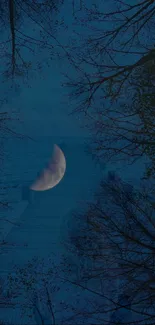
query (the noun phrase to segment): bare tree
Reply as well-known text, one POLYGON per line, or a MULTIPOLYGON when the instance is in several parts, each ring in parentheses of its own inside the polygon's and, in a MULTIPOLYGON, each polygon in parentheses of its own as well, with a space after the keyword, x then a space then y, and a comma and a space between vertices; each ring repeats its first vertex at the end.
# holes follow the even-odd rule
POLYGON ((134 96, 130 104, 126 103, 127 99, 122 100, 117 104, 115 104, 115 108, 113 109, 108 108, 103 111, 96 112, 96 116, 93 120, 91 128, 93 135, 93 145, 90 146, 89 151, 93 153, 98 161, 105 161, 128 160, 131 164, 140 158, 145 157, 149 158, 149 165, 146 171, 146 177, 154 177, 155 165, 154 156, 155 158, 155 143, 154 139, 155 129, 154 108, 155 102, 154 91, 155 87, 153 83, 154 81, 154 64, 150 64, 149 66, 141 68, 133 74, 132 78, 130 78, 130 84, 133 89, 134 96))
MULTIPOLYGON (((70 263, 68 257, 64 256, 60 262, 61 263, 55 263, 52 256, 49 264, 49 259, 44 259, 34 258, 22 268, 17 267, 8 277, 7 286, 7 293, 11 300, 12 306, 18 311, 18 315, 24 315, 28 317, 35 323, 43 325, 48 324, 77 324, 103 324, 103 319, 107 324, 109 320, 109 314, 116 309, 116 305, 113 299, 107 295, 105 288, 99 291, 97 287, 95 289, 91 286, 86 284, 85 280, 79 280, 73 271, 75 267, 74 263, 70 263)), ((1 308, 5 306, 7 312, 11 307, 2 297, 3 305, 1 308)), ((121 303, 117 304, 121 307, 121 303)), ((76 263, 76 268, 79 266, 76 263)), ((6 316, 5 321, 8 320, 6 316)))
MULTIPOLYGON (((38 259, 39 258, 34 258, 23 267, 25 268, 14 266, 14 270, 9 274, 7 279, 3 283, 1 292, 0 303, 0 308, 3 310, 7 310, 10 315, 10 319, 12 313, 14 309, 17 309, 21 316, 25 315, 35 323, 40 324, 46 324, 45 320, 50 320, 50 324, 55 324, 55 316, 53 310, 53 302, 52 293, 57 292, 60 288, 52 283, 53 279, 53 275, 52 270, 49 269, 48 272, 45 266, 43 270, 43 261, 38 259), (49 296, 49 289, 48 285, 51 291, 49 296), (5 298, 8 297, 8 299, 5 298)), ((7 318, 4 312, 4 320, 7 324, 7 318)))
POLYGON ((76 38, 74 45, 71 49, 74 61, 78 67, 75 79, 68 77, 66 85, 71 88, 71 97, 76 100, 73 112, 84 113, 86 120, 85 125, 89 127, 94 137, 92 141, 93 145, 92 151, 95 156, 100 159, 128 159, 132 162, 141 157, 147 155, 151 160, 150 168, 148 174, 154 173, 154 121, 154 89, 155 85, 154 64, 155 55, 154 44, 154 34, 150 32, 154 26, 155 6, 154 1, 146 0, 131 5, 124 1, 111 1, 109 7, 116 8, 107 12, 103 7, 103 11, 95 6, 91 8, 85 8, 85 17, 77 19, 77 25, 84 26, 87 30, 89 34, 83 36, 84 40, 80 42, 80 47, 76 46, 76 38), (148 115, 153 113, 152 118, 148 120, 148 115))
MULTIPOLYGON (((53 254, 51 258, 45 259, 34 258, 26 264, 25 264, 23 268, 15 266, 14 270, 8 276, 6 283, 6 290, 12 302, 12 306, 19 310, 18 314, 25 315, 32 321, 35 323, 43 325, 48 324, 54 325, 58 324, 71 324, 76 319, 75 314, 80 316, 80 312, 77 312, 76 303, 78 299, 80 300, 79 292, 71 303, 69 297, 73 293, 69 285, 65 286, 65 282, 62 278, 61 280, 60 271, 62 275, 62 267, 64 263, 67 268, 66 259, 60 265, 54 262, 54 257, 53 254)), ((9 305, 2 295, 3 307, 4 305, 7 311, 10 307, 9 305)))
MULTIPOLYGON (((88 289, 92 289, 92 280, 95 281, 95 289, 101 286, 99 278, 103 284, 109 281, 109 287, 115 288, 115 281, 119 283, 117 290, 127 296, 129 300, 125 307, 120 303, 117 295, 117 300, 112 294, 110 297, 113 302, 111 309, 111 313, 122 308, 130 309, 132 316, 132 321, 122 319, 120 324, 154 324, 155 320, 154 290, 155 284, 155 279, 154 275, 155 269, 154 252, 155 248, 154 243, 155 225, 154 221, 155 213, 155 206, 154 197, 151 196, 146 187, 140 191, 136 190, 130 185, 115 177, 112 173, 107 181, 102 181, 94 203, 88 203, 88 211, 83 215, 76 215, 81 221, 81 228, 76 229, 75 233, 70 238, 76 249, 74 255, 77 249, 84 259, 87 264, 86 271, 82 278, 86 281, 84 286, 88 289)), ((118 324, 115 320, 112 324, 118 324)))
MULTIPOLYGON (((56 32, 55 28, 58 24, 58 20, 54 19, 54 15, 58 13, 60 7, 63 2, 61 0, 57 2, 53 1, 48 1, 44 0, 38 3, 39 2, 31 1, 10 0, 6 1, 1 1, 0 10, 0 18, 1 30, 4 34, 4 40, 1 44, 1 59, 6 60, 2 73, 5 77, 13 78, 19 76, 23 76, 28 74, 28 70, 32 67, 32 63, 26 59, 27 51, 28 51, 31 58, 31 54, 35 54, 39 46, 40 50, 46 47, 49 51, 49 53, 53 51, 53 46, 52 41, 56 42, 55 32, 56 32), (32 24, 31 35, 30 34, 30 30, 25 31, 23 27, 28 23, 32 24), (32 32, 35 32, 37 28, 39 29, 38 38, 32 36, 32 32)), ((38 67, 39 69, 39 62, 38 67)))
POLYGON ((88 209, 85 210, 85 214, 76 214, 72 221, 74 223, 79 217, 78 226, 70 229, 70 240, 67 246, 69 255, 63 257, 59 265, 53 255, 48 259, 40 260, 36 257, 22 268, 16 267, 8 277, 7 287, 9 296, 16 295, 16 300, 11 300, 16 304, 15 308, 22 307, 23 312, 28 313, 30 318, 41 324, 49 323, 54 324, 87 324, 121 324, 125 325, 142 324, 149 324, 153 325, 155 320, 154 303, 154 201, 147 191, 147 188, 139 192, 130 185, 122 181, 111 173, 107 182, 101 182, 101 186, 96 195, 93 203, 88 203, 88 209), (24 299, 20 300, 22 294, 24 299))

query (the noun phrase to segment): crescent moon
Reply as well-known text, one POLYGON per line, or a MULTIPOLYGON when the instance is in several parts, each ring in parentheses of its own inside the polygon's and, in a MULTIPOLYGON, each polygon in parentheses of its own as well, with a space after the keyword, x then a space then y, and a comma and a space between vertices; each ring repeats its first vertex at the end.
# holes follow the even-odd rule
POLYGON ((61 149, 56 145, 54 145, 54 149, 52 157, 48 165, 43 171, 39 177, 34 181, 30 187, 31 190, 38 191, 43 191, 48 190, 56 186, 62 179, 65 173, 66 167, 66 162, 65 157, 61 149))

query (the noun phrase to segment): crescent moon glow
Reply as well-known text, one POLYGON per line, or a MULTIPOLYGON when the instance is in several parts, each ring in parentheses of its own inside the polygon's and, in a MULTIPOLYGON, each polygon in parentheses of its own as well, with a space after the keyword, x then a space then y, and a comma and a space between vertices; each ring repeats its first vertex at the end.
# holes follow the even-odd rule
POLYGON ((54 145, 54 151, 51 159, 48 165, 43 171, 39 177, 34 181, 30 187, 30 189, 34 190, 35 191, 43 191, 48 190, 56 186, 62 179, 65 173, 66 167, 66 162, 65 157, 61 149, 56 145, 54 145))

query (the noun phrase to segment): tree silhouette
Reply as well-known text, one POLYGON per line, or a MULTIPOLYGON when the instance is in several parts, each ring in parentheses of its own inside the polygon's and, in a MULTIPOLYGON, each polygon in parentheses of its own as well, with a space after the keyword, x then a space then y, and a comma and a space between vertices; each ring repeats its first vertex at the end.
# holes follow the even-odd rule
MULTIPOLYGON (((55 32, 56 32, 55 27, 59 22, 54 19, 54 15, 58 13, 63 0, 57 1, 49 1, 44 0, 38 3, 39 2, 28 0, 21 1, 19 0, 10 0, 6 1, 2 0, 0 8, 0 20, 1 30, 4 34, 4 40, 1 44, 1 58, 6 60, 4 66, 2 73, 3 77, 12 78, 21 76, 28 76, 28 70, 32 68, 32 64, 31 59, 27 61, 27 50, 31 58, 31 54, 35 54, 38 49, 48 48, 49 52, 53 50, 53 46, 52 41, 56 41, 55 32), (38 37, 32 36, 33 31, 35 35, 36 28, 40 29, 38 37), (33 28, 25 30, 25 24, 30 23, 33 28)), ((39 69, 39 62, 38 67, 39 69)))
POLYGON ((74 60, 79 68, 77 71, 75 79, 68 77, 68 82, 65 84, 71 88, 71 97, 76 100, 73 112, 84 113, 86 120, 85 125, 90 128, 93 138, 91 151, 97 160, 105 160, 126 159, 133 163, 136 159, 147 156, 151 160, 147 176, 153 176, 154 172, 154 112, 155 66, 154 36, 151 33, 151 29, 154 25, 155 6, 154 1, 146 0, 131 5, 123 1, 111 1, 111 5, 116 9, 109 9, 106 14, 106 8, 102 11, 95 6, 90 8, 85 8, 85 18, 77 19, 78 23, 85 27, 89 31, 80 46, 76 46, 76 40, 71 51, 74 60), (149 114, 152 118, 148 118, 149 114))
POLYGON ((116 104, 116 111, 110 116, 108 109, 99 113, 102 115, 97 117, 98 122, 94 122, 93 128, 94 138, 94 146, 92 146, 92 151, 98 160, 128 160, 132 163, 142 157, 148 157, 150 162, 145 176, 149 177, 150 176, 154 177, 154 170, 155 166, 154 162, 155 150, 154 134, 155 130, 154 113, 154 105, 155 101, 154 92, 154 71, 153 73, 154 64, 150 64, 150 66, 144 67, 135 72, 133 78, 129 81, 133 88, 134 96, 131 104, 126 103, 126 99, 119 104, 119 110, 116 104), (153 71, 150 73, 150 68, 153 71))
MULTIPOLYGON (((49 324, 53 325, 60 324, 79 324, 79 320, 82 318, 87 319, 83 315, 77 304, 78 302, 82 301, 82 297, 78 290, 76 296, 70 285, 66 285, 66 281, 61 278, 64 269, 70 267, 66 258, 62 259, 62 263, 55 263, 53 254, 48 258, 42 259, 35 257, 22 267, 15 267, 13 271, 8 276, 6 283, 7 292, 10 298, 13 307, 17 309, 19 314, 28 316, 33 323, 41 324, 42 325, 49 324), (72 295, 73 297, 72 301, 68 298, 72 295)), ((2 295, 3 306, 7 309, 11 308, 2 295)))
POLYGON ((71 227, 69 233, 68 256, 64 256, 59 265, 54 262, 54 255, 47 259, 41 260, 35 258, 22 268, 15 268, 15 272, 9 275, 8 280, 9 296, 16 294, 16 305, 21 304, 24 311, 29 313, 31 318, 33 314, 40 324, 47 322, 65 324, 83 324, 87 322, 94 324, 109 324, 118 325, 149 324, 153 325, 155 321, 154 290, 154 199, 147 190, 139 191, 129 184, 124 182, 113 172, 109 172, 108 179, 101 182, 100 188, 96 193, 93 203, 88 202, 88 207, 83 213, 75 215, 72 221, 74 225, 74 234, 71 227), (25 300, 19 302, 21 292, 25 292, 25 300), (76 229, 74 222, 79 219, 76 229), (52 302, 52 311, 50 307, 45 311, 52 302), (70 301, 70 296, 75 297, 70 301), (64 302, 61 301, 63 295, 64 302))
MULTIPOLYGON (((12 308, 18 309, 18 315, 27 315, 33 323, 42 324, 61 324, 74 324, 78 325, 87 323, 92 324, 103 324, 103 319, 108 320, 108 308, 110 313, 116 309, 116 305, 108 296, 106 297, 107 292, 103 291, 100 293, 88 286, 88 288, 84 282, 80 282, 73 271, 75 266, 74 263, 70 263, 68 257, 64 256, 59 264, 54 263, 52 255, 50 265, 49 264, 49 259, 44 259, 34 258, 22 268, 17 267, 8 277, 8 280, 6 286, 8 295, 12 304, 12 308), (113 308, 109 308, 109 301, 113 308)), ((11 307, 2 295, 3 306, 9 311, 11 307)), ((79 267, 77 263, 76 268, 79 267)), ((119 306, 121 309, 121 302, 119 306)))
MULTIPOLYGON (((154 221, 155 211, 154 199, 147 190, 147 186, 145 190, 135 190, 134 187, 124 182, 110 173, 108 181, 102 181, 94 203, 88 203, 88 209, 84 214, 76 215, 76 219, 81 220, 81 228, 76 229, 74 235, 70 235, 70 241, 75 248, 74 255, 77 250, 84 260, 83 265, 86 265, 86 270, 82 280, 87 290, 92 290, 92 281, 95 281, 95 290, 101 291, 101 282, 103 287, 109 281, 109 292, 111 287, 114 288, 110 295, 109 300, 113 304, 109 311, 114 315, 112 319, 117 318, 119 309, 121 315, 122 304, 115 293, 117 289, 119 294, 128 295, 130 303, 130 311, 134 320, 125 319, 120 324, 154 324, 155 320, 154 289, 155 284, 154 271, 154 231, 155 225, 154 221)), ((103 322, 104 320, 105 312, 103 307, 103 322)), ((118 324, 115 320, 111 324, 118 324)), ((77 281, 75 285, 81 285, 77 281)), ((125 307, 128 312, 129 306, 125 307)))

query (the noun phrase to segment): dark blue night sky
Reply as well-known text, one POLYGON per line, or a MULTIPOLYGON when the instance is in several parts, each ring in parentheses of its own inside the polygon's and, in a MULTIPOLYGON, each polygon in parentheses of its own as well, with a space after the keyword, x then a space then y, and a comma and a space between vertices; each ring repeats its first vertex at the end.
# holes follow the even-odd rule
MULTIPOLYGON (((24 78, 17 78, 13 87, 11 78, 4 82, 1 76, 1 97, 7 96, 8 101, 3 105, 2 109, 15 117, 9 124, 14 133, 5 135, 2 141, 4 156, 2 163, 1 185, 12 187, 7 190, 7 198, 11 203, 12 210, 2 210, 2 214, 9 220, 7 223, 2 220, 1 240, 6 240, 13 244, 9 249, 4 249, 1 254, 0 268, 2 276, 7 277, 8 272, 14 275, 13 264, 29 270, 29 275, 31 278, 31 266, 25 267, 26 263, 35 257, 39 259, 43 258, 45 264, 43 268, 39 262, 34 262, 34 270, 48 270, 48 267, 55 263, 53 274, 48 279, 51 285, 55 286, 53 296, 57 322, 56 323, 46 301, 39 301, 40 297, 44 297, 45 285, 37 274, 35 279, 38 292, 38 296, 29 297, 29 292, 25 293, 27 304, 30 297, 37 307, 32 311, 33 318, 27 316, 25 306, 25 314, 21 314, 21 309, 17 303, 15 310, 2 308, 1 318, 15 325, 22 324, 28 325, 35 324, 67 325, 76 322, 73 318, 74 310, 68 309, 65 304, 73 302, 77 315, 77 325, 90 324, 115 324, 117 319, 131 322, 130 301, 127 312, 123 307, 117 314, 117 310, 111 314, 106 311, 107 315, 102 323, 102 313, 98 313, 99 317, 91 316, 91 303, 95 311, 95 306, 103 304, 106 310, 110 310, 109 302, 99 296, 93 296, 93 292, 88 292, 65 283, 61 284, 61 280, 53 277, 55 273, 63 277, 65 273, 61 273, 62 255, 73 265, 72 275, 77 273, 76 262, 82 269, 82 262, 73 254, 69 251, 64 243, 68 235, 70 226, 74 230, 74 219, 71 214, 75 211, 81 212, 86 206, 87 200, 92 201, 101 179, 106 179, 109 171, 115 171, 117 175, 137 188, 145 170, 147 158, 143 158, 130 165, 121 161, 109 163, 103 161, 96 165, 90 154, 86 153, 86 144, 91 142, 91 131, 85 126, 87 118, 79 113, 75 114, 70 114, 73 110, 77 100, 72 101, 69 95, 69 87, 64 87, 65 79, 64 74, 68 74, 72 77, 76 77, 76 72, 70 65, 67 59, 63 55, 63 49, 59 47, 59 43, 64 45, 70 42, 74 32, 82 33, 84 39, 88 31, 82 27, 78 27, 72 14, 74 1, 66 1, 60 7, 60 12, 52 18, 59 21, 63 18, 64 24, 55 28, 55 37, 59 42, 52 40, 54 48, 54 55, 50 54, 48 49, 42 49, 33 55, 27 48, 23 49, 26 61, 31 63, 35 71, 30 72, 27 82, 24 78), (66 159, 66 171, 64 177, 58 185, 48 191, 42 192, 32 191, 28 188, 45 167, 51 157, 55 142, 61 148, 66 159), (79 316, 78 311, 83 310, 87 305, 87 312, 83 318, 79 316), (68 323, 61 321, 61 312, 64 318, 68 317, 68 323), (62 55, 61 60, 57 56, 57 50, 62 55), (41 317, 37 312, 37 308, 41 311, 41 317), (38 61, 42 66, 42 70, 38 66, 38 61), (68 27, 64 28, 65 23, 68 27)), ((34 38, 38 38, 41 28, 32 21, 25 19, 20 29, 34 38)), ((105 296, 118 296, 118 301, 126 301, 116 291, 120 285, 117 281, 111 289, 109 279, 104 288, 105 296)), ((123 64, 133 64, 139 56, 125 56, 123 60, 118 54, 117 62, 123 64)), ((108 9, 110 1, 99 1, 95 2, 103 11, 108 9)), ((77 10, 82 2, 78 1, 74 4, 77 10)), ((1 36, 1 42, 5 41, 6 31, 1 36)), ((136 1, 126 1, 127 5, 132 5, 136 1)), ((105 29, 109 27, 112 22, 106 22, 105 29)), ((85 3, 91 7, 92 0, 85 3)), ((115 10, 115 2, 111 1, 115 10)), ((77 43, 80 41, 77 35, 77 43)))

